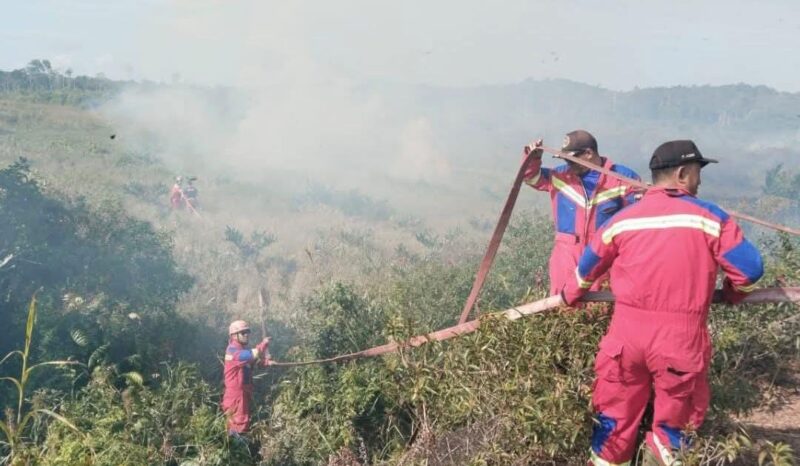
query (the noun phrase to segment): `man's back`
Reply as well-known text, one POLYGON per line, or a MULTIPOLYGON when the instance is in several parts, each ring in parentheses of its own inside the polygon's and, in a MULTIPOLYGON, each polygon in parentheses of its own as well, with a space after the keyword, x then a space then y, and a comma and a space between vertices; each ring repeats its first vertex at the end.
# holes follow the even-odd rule
POLYGON ((713 204, 694 197, 701 182, 700 171, 706 164, 718 162, 704 157, 691 140, 676 140, 662 144, 654 152, 649 165, 655 187, 648 190, 640 201, 620 211, 599 229, 579 261, 574 280, 568 281, 561 293, 566 304, 574 304, 593 283, 609 269, 616 305, 607 333, 600 342, 594 369, 596 376, 592 398, 596 419, 592 438, 591 465, 630 464, 640 431, 639 426, 649 400, 653 399, 652 423, 645 435, 646 452, 657 464, 677 464, 675 454, 687 446, 684 429, 695 430, 702 425, 711 398, 707 374, 712 350, 707 324, 707 315, 719 268, 724 271, 723 298, 731 304, 743 299, 761 276, 763 268, 760 254, 726 213, 713 204))
POLYGON ((599 231, 591 243, 592 254, 583 255, 577 270, 579 285, 585 287, 595 273, 610 266, 611 284, 618 304, 644 310, 689 313, 707 313, 720 265, 728 275, 727 286, 731 293, 744 292, 761 274, 763 269, 760 255, 753 245, 745 240, 740 229, 725 212, 712 203, 700 200, 683 191, 654 188, 647 192, 642 200, 622 210, 599 231))

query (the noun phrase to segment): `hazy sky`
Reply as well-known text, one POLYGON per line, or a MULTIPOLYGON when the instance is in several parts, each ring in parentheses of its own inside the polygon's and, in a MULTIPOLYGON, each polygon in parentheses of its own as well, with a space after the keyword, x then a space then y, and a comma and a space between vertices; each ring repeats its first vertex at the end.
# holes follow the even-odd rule
POLYGON ((527 78, 566 78, 616 89, 684 84, 718 84, 742 82, 767 85, 786 91, 800 91, 800 2, 796 0, 713 0, 709 1, 587 0, 492 1, 478 0, 438 1, 426 0, 382 1, 378 0, 288 1, 185 0, 181 1, 133 0, 3 0, 0 21, 0 69, 22 68, 31 58, 50 58, 55 66, 89 74, 102 72, 111 77, 170 81, 176 74, 186 81, 204 84, 243 84, 256 77, 263 79, 265 70, 285 77, 299 71, 358 82, 371 79, 458 86, 517 82, 527 78))

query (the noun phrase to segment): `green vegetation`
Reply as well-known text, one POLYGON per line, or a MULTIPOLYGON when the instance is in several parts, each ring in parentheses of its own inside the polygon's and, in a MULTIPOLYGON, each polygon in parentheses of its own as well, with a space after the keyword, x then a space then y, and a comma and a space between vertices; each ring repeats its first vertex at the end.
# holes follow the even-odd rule
POLYGON ((118 92, 122 88, 123 83, 112 81, 100 76, 94 78, 83 76, 73 77, 73 72, 69 69, 61 72, 53 68, 49 60, 34 59, 24 68, 8 72, 0 71, 0 92, 28 101, 66 105, 87 105, 98 104, 118 92))
MULTIPOLYGON (((425 199, 399 202, 396 197, 312 181, 292 190, 287 180, 261 185, 217 173, 201 177, 202 218, 167 209, 166 196, 173 173, 159 161, 162 147, 120 143, 106 119, 77 108, 106 98, 122 84, 65 76, 42 61, 23 70, 0 75, 0 296, 0 355, 8 354, 0 366, 1 429, 0 464, 339 465, 394 464, 582 464, 591 425, 589 405, 594 352, 609 320, 606 305, 579 311, 562 310, 513 322, 491 319, 475 334, 379 358, 336 364, 268 369, 258 378, 250 445, 233 442, 225 434, 225 420, 219 411, 220 360, 230 319, 246 317, 257 330, 263 322, 273 339, 270 350, 276 359, 296 361, 342 354, 453 324, 468 293, 506 183, 486 190, 487 178, 459 172, 451 185, 399 184, 386 189, 425 192, 425 199)), ((796 387, 800 355, 800 323, 796 304, 739 307, 714 306, 711 325, 715 345, 712 410, 693 450, 685 452, 687 464, 791 464, 794 453, 783 443, 742 433, 736 417, 776 400, 796 387)), ((526 209, 522 199, 478 304, 482 313, 544 297, 552 232, 548 215, 526 209)), ((766 175, 762 193, 725 199, 727 205, 762 208, 759 214, 788 223, 797 222, 797 173, 778 167, 766 175)), ((753 231, 769 261, 763 286, 800 286, 800 241, 753 231)), ((670 118, 706 121, 709 128, 719 123, 719 115, 698 111, 676 95, 705 95, 718 104, 732 89, 635 91, 624 98, 651 97, 670 118)), ((524 83, 534 100, 565 98, 559 88, 576 84, 524 83)), ((738 89, 763 104, 782 96, 759 88, 738 89)), ((618 110, 627 118, 641 118, 653 108, 642 103, 618 110)), ((736 126, 751 117, 730 109, 727 124, 736 126)), ((461 134, 457 119, 442 118, 461 134)), ((586 86, 580 91, 591 96, 600 91, 586 86)), ((611 97, 601 92, 601 107, 611 97)))
POLYGON ((49 367, 75 364, 75 361, 45 361, 29 366, 30 351, 36 319, 36 301, 35 296, 30 302, 25 332, 25 342, 23 351, 16 350, 9 353, 0 361, 0 365, 11 357, 16 356, 20 357, 21 367, 19 377, 2 377, 0 380, 12 383, 17 388, 17 402, 16 411, 12 408, 6 408, 4 421, 0 422, 0 433, 4 434, 4 440, 0 441, 0 445, 7 449, 7 456, 1 460, 13 464, 23 464, 31 457, 36 458, 36 454, 27 450, 35 449, 36 445, 27 441, 31 425, 37 421, 39 416, 47 415, 79 435, 80 431, 67 419, 49 409, 41 407, 41 403, 33 403, 31 407, 26 405, 26 395, 30 377, 34 370, 49 367))

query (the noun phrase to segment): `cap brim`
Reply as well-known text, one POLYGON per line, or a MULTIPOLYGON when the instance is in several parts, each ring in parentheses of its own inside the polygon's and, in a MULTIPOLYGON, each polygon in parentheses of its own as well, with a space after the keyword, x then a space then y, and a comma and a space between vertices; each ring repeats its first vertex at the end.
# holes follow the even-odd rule
POLYGON ((702 165, 703 167, 709 164, 710 163, 719 163, 719 161, 715 159, 705 158, 703 158, 703 159, 699 161, 702 165))

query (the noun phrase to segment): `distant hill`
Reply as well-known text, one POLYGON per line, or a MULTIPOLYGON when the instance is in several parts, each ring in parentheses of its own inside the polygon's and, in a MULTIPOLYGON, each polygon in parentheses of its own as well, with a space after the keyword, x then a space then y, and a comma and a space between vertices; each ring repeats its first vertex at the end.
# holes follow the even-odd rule
POLYGON ((779 163, 797 166, 800 137, 800 94, 781 92, 762 86, 738 85, 655 88, 619 92, 565 80, 527 81, 518 84, 457 89, 416 86, 373 86, 388 97, 398 112, 423 115, 433 122, 437 133, 445 139, 453 160, 462 164, 473 161, 481 165, 496 163, 502 152, 517 151, 529 140, 541 134, 550 145, 558 145, 564 133, 576 128, 588 129, 598 138, 601 151, 645 174, 647 161, 654 148, 666 139, 693 138, 705 153, 718 157, 724 162, 708 173, 716 191, 728 194, 741 193, 742 183, 749 189, 755 189, 763 183, 767 169, 779 163))
MULTIPOLYGON (((7 72, 0 71, 0 96, 37 102, 94 107, 126 95, 124 112, 138 104, 130 102, 159 92, 159 97, 141 103, 159 114, 169 114, 171 105, 187 105, 187 99, 201 100, 200 113, 205 112, 209 127, 177 128, 159 123, 166 138, 186 138, 163 145, 183 147, 188 161, 165 160, 175 170, 201 162, 218 171, 219 148, 205 142, 210 138, 223 148, 250 138, 263 142, 262 132, 302 128, 301 134, 287 133, 286 138, 315 140, 322 123, 328 133, 343 133, 318 140, 326 153, 318 162, 341 161, 324 170, 343 170, 334 177, 326 171, 326 181, 338 189, 349 189, 358 183, 351 175, 354 170, 369 170, 373 186, 366 182, 356 187, 390 199, 392 194, 386 183, 406 184, 431 167, 424 183, 460 184, 459 174, 470 173, 469 184, 475 184, 475 175, 494 186, 498 181, 510 178, 518 162, 521 146, 540 135, 548 145, 558 146, 565 132, 578 128, 588 129, 598 138, 601 152, 647 176, 647 161, 655 146, 668 139, 693 138, 705 154, 719 158, 723 162, 706 173, 705 193, 720 196, 755 196, 764 184, 767 172, 778 165, 796 168, 800 150, 800 93, 779 92, 764 86, 737 85, 654 88, 619 92, 566 80, 527 80, 516 84, 455 88, 373 82, 356 86, 349 98, 380 101, 380 123, 367 122, 359 137, 364 143, 354 144, 349 136, 348 117, 362 109, 357 106, 343 110, 342 121, 336 121, 336 108, 331 113, 334 120, 308 118, 308 109, 298 108, 298 114, 289 114, 284 107, 266 118, 265 129, 258 124, 253 135, 240 128, 263 109, 253 109, 250 96, 231 89, 207 89, 182 85, 112 81, 102 77, 72 76, 71 71, 55 71, 47 60, 33 60, 26 68, 7 72), (414 171, 411 179, 394 179, 397 166, 387 169, 387 161, 397 157, 397 153, 430 150, 436 154, 413 157, 414 171), (398 139, 384 136, 392 130, 401 138, 425 140, 399 149, 398 139), (285 118, 300 120, 295 126, 271 128, 270 124, 285 118), (439 177, 443 162, 454 171, 452 175, 439 177), (180 98, 164 100, 171 90, 180 90, 180 98)), ((287 160, 314 158, 319 151, 313 144, 294 144, 291 140, 281 144, 299 152, 286 154, 287 160)), ((152 115, 139 115, 139 122, 156 134, 160 128, 153 129, 152 115)), ((477 188, 496 197, 506 189, 504 185, 477 188)), ((176 113, 172 120, 187 117, 186 112, 198 113, 196 108, 188 107, 176 113)), ((320 107, 337 105, 337 99, 325 102, 323 85, 320 107)), ((252 176, 253 169, 246 169, 240 175, 252 176)), ((261 103, 268 108, 273 102, 261 103)))

